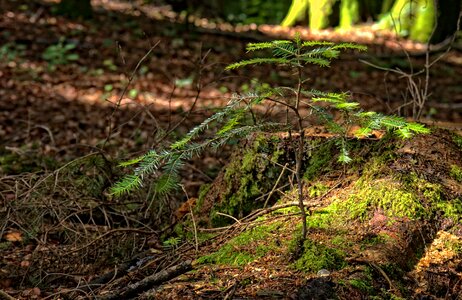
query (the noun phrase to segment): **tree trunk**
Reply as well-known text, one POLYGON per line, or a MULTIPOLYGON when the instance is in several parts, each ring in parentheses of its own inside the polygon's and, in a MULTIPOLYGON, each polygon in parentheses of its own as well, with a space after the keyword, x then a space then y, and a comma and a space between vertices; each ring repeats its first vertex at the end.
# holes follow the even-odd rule
POLYGON ((326 28, 329 24, 329 16, 332 12, 333 0, 310 0, 309 23, 310 29, 318 30, 326 28))
POLYGON ((417 41, 423 42, 427 42, 431 35, 433 30, 434 25, 435 9, 433 0, 419 0, 417 3, 417 7, 415 7, 415 19, 412 24, 410 31, 410 38, 417 41))
POLYGON ((350 29, 359 19, 359 5, 358 0, 342 0, 340 6, 340 28, 343 29, 350 29))
POLYGON ((299 19, 303 18, 303 15, 307 10, 309 6, 309 0, 293 0, 288 13, 284 19, 281 24, 281 26, 285 26, 285 27, 294 25, 299 19))
POLYGON ((390 12, 386 13, 379 21, 378 26, 381 29, 387 29, 393 31, 402 36, 405 36, 409 35, 410 23, 411 13, 412 8, 416 4, 410 2, 413 0, 397 0, 392 7, 390 12))

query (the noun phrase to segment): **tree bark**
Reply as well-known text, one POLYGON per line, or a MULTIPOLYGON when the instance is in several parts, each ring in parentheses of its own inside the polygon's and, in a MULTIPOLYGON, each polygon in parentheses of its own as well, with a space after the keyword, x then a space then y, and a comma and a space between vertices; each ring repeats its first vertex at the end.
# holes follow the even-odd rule
POLYGON ((326 28, 329 24, 329 17, 332 12, 333 0, 310 0, 309 25, 310 29, 318 30, 326 28))
POLYGON ((350 29, 359 19, 359 5, 358 0, 342 0, 340 6, 340 28, 343 29, 350 29))
POLYGON ((410 38, 417 41, 423 42, 427 42, 430 37, 432 33, 435 22, 435 8, 433 0, 419 0, 415 9, 416 13, 415 14, 415 18, 412 24, 410 31, 410 38))
POLYGON ((288 12, 281 24, 281 26, 293 26, 299 19, 303 18, 303 15, 308 8, 309 6, 309 0, 293 0, 288 12))

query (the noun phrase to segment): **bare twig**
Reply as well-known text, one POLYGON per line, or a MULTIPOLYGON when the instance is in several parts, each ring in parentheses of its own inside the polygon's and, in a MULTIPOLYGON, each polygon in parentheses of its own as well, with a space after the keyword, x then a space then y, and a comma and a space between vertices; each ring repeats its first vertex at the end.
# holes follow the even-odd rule
POLYGON ((17 299, 9 295, 5 292, 2 290, 0 290, 0 299, 5 300, 17 300, 17 299))
POLYGON ((176 123, 173 127, 169 128, 165 134, 163 136, 156 144, 158 144, 167 137, 173 132, 182 124, 184 123, 184 121, 188 119, 191 114, 194 110, 199 99, 200 95, 202 91, 202 72, 204 63, 207 57, 211 50, 210 49, 205 53, 203 57, 201 52, 200 57, 198 65, 198 76, 196 86, 196 92, 195 97, 191 106, 188 111, 180 121, 176 123))
POLYGON ((232 219, 237 223, 241 223, 238 219, 230 215, 224 213, 218 212, 215 213, 218 215, 219 215, 227 217, 232 219))
POLYGON ((189 204, 190 199, 189 198, 188 194, 184 186, 182 184, 181 187, 183 190, 187 198, 188 207, 191 215, 191 220, 192 218, 194 232, 195 244, 195 249, 197 253, 199 249, 198 243, 198 240, 197 229, 194 214, 192 209, 192 205, 189 204))
POLYGON ((161 42, 160 41, 156 42, 138 62, 128 79, 128 81, 119 97, 111 114, 109 118, 109 129, 108 134, 102 146, 104 148, 107 143, 110 139, 111 138, 114 127, 113 120, 115 114, 118 110, 123 99, 123 98, 132 82, 136 74, 136 73, 143 62, 151 53, 158 45, 161 42))
POLYGON ((267 205, 269 200, 273 194, 276 189, 278 184, 282 177, 287 167, 288 163, 286 163, 283 167, 280 174, 277 179, 272 189, 268 195, 265 201, 263 208, 266 208, 267 205))
POLYGON ((90 242, 83 246, 68 252, 68 254, 78 252, 86 248, 87 248, 99 240, 103 238, 108 235, 118 232, 134 232, 142 234, 153 234, 157 232, 151 231, 141 230, 134 228, 116 228, 118 229, 113 229, 106 232, 94 239, 90 242))

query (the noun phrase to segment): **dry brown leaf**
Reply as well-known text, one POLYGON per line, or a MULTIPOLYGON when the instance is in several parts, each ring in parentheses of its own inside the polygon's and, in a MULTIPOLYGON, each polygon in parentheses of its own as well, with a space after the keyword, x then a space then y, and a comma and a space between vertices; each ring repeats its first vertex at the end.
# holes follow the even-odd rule
POLYGON ((22 233, 18 231, 11 231, 7 233, 6 233, 4 237, 4 239, 10 242, 21 242, 23 240, 22 233))

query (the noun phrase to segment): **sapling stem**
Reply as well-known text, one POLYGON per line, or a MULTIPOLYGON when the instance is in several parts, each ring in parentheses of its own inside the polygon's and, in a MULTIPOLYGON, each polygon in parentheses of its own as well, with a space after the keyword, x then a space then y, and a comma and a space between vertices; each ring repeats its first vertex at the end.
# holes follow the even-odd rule
POLYGON ((306 240, 307 232, 306 217, 306 213, 303 201, 303 185, 302 172, 303 166, 304 146, 305 142, 304 140, 304 136, 303 119, 299 113, 301 93, 303 80, 302 79, 302 68, 300 64, 297 67, 298 79, 298 83, 296 95, 296 100, 295 107, 297 118, 297 124, 299 136, 298 147, 296 155, 296 175, 298 191, 298 198, 302 221, 302 243, 306 240))

